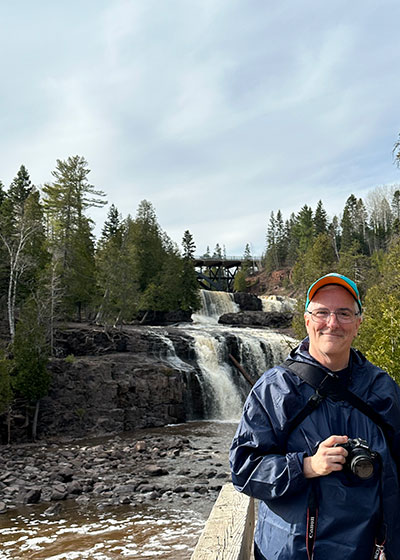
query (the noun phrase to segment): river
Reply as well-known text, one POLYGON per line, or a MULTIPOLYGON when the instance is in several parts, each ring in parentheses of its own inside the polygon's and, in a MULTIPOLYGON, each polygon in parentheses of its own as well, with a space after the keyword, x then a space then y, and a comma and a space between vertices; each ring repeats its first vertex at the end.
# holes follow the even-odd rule
MULTIPOLYGON (((139 504, 122 505, 98 509, 95 503, 81 505, 74 501, 63 501, 60 513, 52 518, 44 513, 50 504, 35 505, 11 510, 0 517, 0 560, 70 560, 81 559, 94 560, 139 559, 152 558, 170 560, 189 560, 216 497, 192 496, 187 498, 171 496, 166 500, 155 502, 154 506, 139 504)), ((168 426, 161 429, 142 430, 138 433, 123 434, 124 440, 142 438, 144 434, 157 436, 161 432, 187 437, 198 448, 223 451, 226 469, 228 471, 228 450, 236 425, 228 422, 190 422, 183 425, 168 426)), ((98 443, 99 437, 74 443, 84 446, 98 443)), ((100 438, 103 443, 108 438, 100 438)))
MULTIPOLYGON (((82 559, 95 560, 138 559, 153 558, 167 560, 189 560, 221 486, 229 479, 228 451, 249 385, 233 369, 228 359, 226 339, 230 336, 235 338, 240 359, 249 373, 259 375, 272 364, 282 361, 295 341, 266 329, 230 328, 217 325, 218 317, 225 312, 235 312, 239 309, 234 303, 231 294, 202 292, 203 309, 195 318, 195 324, 181 326, 194 339, 194 348, 202 375, 201 381, 205 416, 208 420, 121 434, 117 435, 128 442, 159 434, 189 438, 193 454, 174 458, 175 463, 182 462, 180 476, 185 481, 184 461, 192 461, 195 473, 185 477, 189 491, 177 493, 170 489, 152 503, 138 495, 134 503, 111 505, 91 497, 89 502, 62 501, 55 516, 48 513, 49 503, 9 510, 0 516, 0 560, 69 560, 82 559), (193 491, 200 472, 203 479, 210 475, 210 467, 215 469, 213 480, 204 494, 193 491)), ((165 358, 176 367, 184 369, 188 366, 176 356, 174 348, 162 329, 155 327, 154 331, 168 350, 165 358)), ((97 446, 99 442, 114 441, 111 437, 72 442, 75 447, 97 446)), ((266 310, 282 309, 283 302, 268 297, 262 304, 266 310)), ((168 485, 168 478, 162 483, 168 485)), ((293 301, 286 304, 292 307, 293 301)))

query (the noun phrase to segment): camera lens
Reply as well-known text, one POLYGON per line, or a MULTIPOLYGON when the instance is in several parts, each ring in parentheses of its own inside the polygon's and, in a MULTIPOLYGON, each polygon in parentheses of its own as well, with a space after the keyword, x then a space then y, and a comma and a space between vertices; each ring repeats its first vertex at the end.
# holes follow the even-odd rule
POLYGON ((352 472, 362 479, 367 479, 371 478, 374 472, 374 467, 372 461, 368 458, 364 456, 357 456, 352 459, 350 467, 352 472))

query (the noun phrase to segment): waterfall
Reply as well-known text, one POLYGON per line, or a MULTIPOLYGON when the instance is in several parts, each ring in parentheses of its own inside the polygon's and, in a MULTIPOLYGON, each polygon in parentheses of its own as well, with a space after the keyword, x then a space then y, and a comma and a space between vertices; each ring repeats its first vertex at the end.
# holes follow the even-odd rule
MULTIPOLYGON (((162 360, 166 361, 175 369, 185 372, 188 389, 188 400, 185 407, 190 420, 192 411, 196 410, 193 418, 201 414, 204 419, 229 421, 236 420, 240 417, 244 401, 250 389, 249 384, 231 362, 228 354, 234 354, 246 372, 255 380, 265 371, 274 365, 282 362, 297 342, 290 337, 274 332, 267 328, 251 328, 229 327, 217 324, 220 314, 238 312, 239 308, 233 300, 233 295, 225 292, 213 292, 201 291, 203 306, 199 313, 193 316, 194 324, 180 324, 175 330, 175 338, 170 329, 152 326, 151 331, 156 337, 157 342, 154 346, 162 360), (173 341, 176 337, 177 332, 182 334, 188 342, 192 341, 192 351, 182 355, 182 349, 178 357, 173 341), (203 404, 198 402, 200 396, 203 404)), ((276 306, 274 310, 284 311, 293 303, 277 296, 271 296, 263 301, 270 305, 276 306)))
POLYGON ((195 340, 195 350, 197 358, 197 362, 203 374, 202 378, 199 379, 201 388, 203 393, 204 406, 204 410, 206 418, 214 419, 229 420, 239 418, 243 403, 239 388, 235 383, 232 374, 232 369, 226 361, 226 347, 224 337, 202 332, 194 331, 191 333, 195 340))
POLYGON ((270 296, 259 296, 262 302, 262 307, 263 311, 268 312, 293 312, 295 308, 296 303, 296 299, 285 296, 268 295, 270 296))
POLYGON ((225 292, 223 292, 202 290, 200 291, 201 301, 201 307, 198 313, 193 315, 192 318, 195 323, 204 323, 208 324, 212 323, 217 324, 220 316, 226 313, 235 313, 241 310, 234 300, 233 294, 225 292))

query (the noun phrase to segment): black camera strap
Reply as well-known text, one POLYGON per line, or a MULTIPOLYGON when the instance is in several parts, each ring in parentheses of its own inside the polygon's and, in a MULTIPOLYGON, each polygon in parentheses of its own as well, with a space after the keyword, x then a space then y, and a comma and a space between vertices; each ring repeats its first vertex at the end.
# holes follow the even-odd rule
POLYGON ((368 404, 355 394, 348 389, 338 376, 333 373, 328 373, 317 366, 307 363, 288 359, 281 365, 292 371, 305 382, 316 390, 304 407, 288 424, 288 433, 291 433, 296 426, 300 424, 305 417, 318 407, 324 398, 328 397, 335 401, 346 401, 367 416, 382 429, 390 447, 393 434, 393 428, 368 404))

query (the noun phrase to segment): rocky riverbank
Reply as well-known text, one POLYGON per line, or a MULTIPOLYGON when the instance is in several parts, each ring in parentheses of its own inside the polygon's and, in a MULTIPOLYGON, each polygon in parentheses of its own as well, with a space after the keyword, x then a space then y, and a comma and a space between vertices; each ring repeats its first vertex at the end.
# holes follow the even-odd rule
POLYGON ((74 500, 82 504, 95 503, 99 509, 103 509, 123 504, 172 504, 176 507, 183 507, 189 503, 193 508, 208 514, 222 485, 230 479, 227 453, 230 440, 236 427, 232 424, 216 424, 198 423, 198 436, 194 434, 197 424, 190 423, 190 437, 185 436, 185 426, 173 426, 160 429, 141 431, 114 437, 58 443, 21 444, 1 447, 0 460, 0 513, 4 514, 22 505, 45 503, 49 505, 44 514, 51 516, 60 515, 65 500, 74 500))

